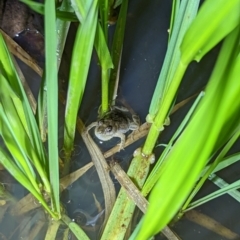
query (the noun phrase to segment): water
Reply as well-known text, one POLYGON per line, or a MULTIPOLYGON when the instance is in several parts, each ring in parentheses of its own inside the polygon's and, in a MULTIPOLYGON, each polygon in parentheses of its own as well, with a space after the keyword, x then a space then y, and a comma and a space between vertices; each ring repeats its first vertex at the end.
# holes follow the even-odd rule
MULTIPOLYGON (((171 7, 168 1, 150 1, 130 1, 127 19, 119 86, 118 99, 125 102, 140 116, 141 122, 145 121, 152 94, 156 84, 161 66, 165 55, 168 37, 167 32, 171 7)), ((99 239, 98 232, 102 222, 102 216, 104 209, 104 198, 96 169, 93 167, 80 178, 68 187, 61 195, 61 200, 69 217, 79 223, 91 239, 99 239), (97 204, 102 207, 99 211, 97 204)), ((11 239, 28 239, 35 222, 43 223, 43 229, 35 239, 43 239, 48 222, 46 215, 40 209, 31 212, 24 217, 12 216, 6 213, 0 225, 0 232, 11 239)), ((196 209, 198 211, 214 219, 234 232, 240 235, 240 220, 238 212, 239 203, 227 194, 196 209)), ((180 87, 177 103, 200 90, 205 86, 218 53, 218 46, 199 63, 192 63, 185 74, 183 82, 180 87)), ((94 51, 87 85, 79 115, 87 126, 97 118, 97 111, 100 104, 100 73, 96 54, 94 51)), ((199 239, 223 240, 227 238, 192 221, 190 218, 185 217, 173 226, 173 230, 184 240, 199 239)), ((80 168, 91 161, 90 157, 80 136, 76 134, 75 147, 76 151, 73 156, 70 168, 73 171, 80 168)), ((158 143, 167 143, 190 107, 191 101, 171 116, 171 125, 162 133, 158 143)), ((73 24, 70 32, 71 36, 67 43, 59 76, 64 90, 68 78, 72 44, 75 29, 73 24)), ((126 171, 128 167, 134 150, 143 143, 143 139, 113 156, 126 171)), ((225 180, 231 182, 238 178, 240 173, 240 164, 238 163, 219 173, 225 180)), ((21 65, 35 96, 37 95, 40 82, 38 77, 25 66, 21 65)), ((13 180, 10 184, 10 192, 18 199, 22 198, 27 192, 13 180)), ((196 197, 197 199, 218 188, 208 180, 196 197)), ((59 147, 62 142, 64 108, 60 105, 59 114, 59 147)), ((106 143, 100 144, 97 138, 93 136, 94 141, 98 144, 103 152, 115 145, 120 140, 114 139, 106 143)), ((66 228, 62 226, 58 233, 59 240, 66 228)), ((162 152, 162 147, 158 147, 154 150, 157 156, 162 152)), ((231 153, 238 151, 240 144, 236 144, 231 153)), ((120 186, 112 176, 117 192, 120 186)), ((165 239, 160 233, 155 239, 165 239)), ((28 32, 24 32, 24 37, 28 37, 28 32)), ((111 25, 110 32, 115 28, 111 25)))

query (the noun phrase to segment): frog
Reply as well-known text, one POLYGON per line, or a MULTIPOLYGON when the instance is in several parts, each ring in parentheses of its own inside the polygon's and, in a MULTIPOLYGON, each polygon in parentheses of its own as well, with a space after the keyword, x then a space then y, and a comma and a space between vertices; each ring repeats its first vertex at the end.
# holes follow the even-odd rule
POLYGON ((121 141, 119 147, 119 151, 124 148, 126 138, 125 133, 126 133, 131 130, 132 131, 138 130, 140 126, 140 120, 138 116, 134 114, 132 114, 130 118, 128 109, 124 107, 112 106, 110 110, 110 111, 105 114, 96 122, 94 122, 88 126, 86 131, 88 132, 91 128, 95 127, 95 132, 94 130, 95 135, 99 140, 103 141, 107 141, 115 137, 119 137, 121 141))

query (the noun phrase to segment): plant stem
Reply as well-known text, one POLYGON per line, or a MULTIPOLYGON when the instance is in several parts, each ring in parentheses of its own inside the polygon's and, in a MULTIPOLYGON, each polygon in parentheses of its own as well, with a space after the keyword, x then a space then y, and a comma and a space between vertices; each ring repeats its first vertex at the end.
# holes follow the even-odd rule
POLYGON ((99 9, 102 26, 102 27, 106 41, 108 40, 108 22, 109 6, 109 0, 99 0, 99 9))
POLYGON ((107 69, 103 67, 102 68, 101 72, 102 82, 102 100, 101 111, 101 115, 102 115, 108 111, 109 106, 108 95, 109 93, 108 89, 109 77, 109 73, 108 69, 107 69))
MULTIPOLYGON (((73 145, 75 133, 75 129, 77 118, 78 111, 81 104, 82 99, 85 88, 91 59, 93 47, 97 24, 98 8, 98 0, 93 0, 90 2, 86 2, 85 16, 82 20, 82 25, 78 27, 77 34, 75 38, 74 47, 71 64, 66 107, 65 116, 64 139, 64 147, 66 169, 69 169, 70 157, 73 149, 73 145)), ((73 5, 77 16, 81 9, 78 5, 73 5)), ((82 3, 77 1, 76 1, 76 3, 82 3)))
POLYGON ((116 95, 116 89, 118 88, 119 76, 121 60, 123 46, 123 42, 125 30, 126 21, 128 6, 128 0, 123 0, 121 6, 116 26, 113 39, 111 50, 111 54, 114 67, 111 71, 110 75, 109 84, 109 102, 110 100, 112 105, 116 104, 115 103, 116 95))
MULTIPOLYGON (((101 240, 116 239, 116 235, 118 240, 123 239, 127 230, 127 228, 132 218, 133 213, 136 206, 134 202, 129 200, 128 194, 126 192, 124 188, 121 188, 114 206, 109 218, 107 224, 101 237, 101 240)), ((149 170, 150 163, 148 159, 142 156, 140 152, 133 159, 127 174, 136 185, 137 187, 141 189, 148 174, 149 170)))
MULTIPOLYGON (((177 129, 169 142, 160 156, 151 172, 146 181, 141 192, 145 196, 147 196, 159 178, 159 175, 160 177, 162 167, 161 167, 164 162, 166 157, 172 148, 174 143, 184 129, 188 123, 192 116, 195 111, 196 107, 197 106, 204 95, 204 94, 205 93, 201 92, 193 104, 191 108, 188 112, 184 119, 177 129)), ((177 106, 176 104, 174 108, 177 106)), ((171 113, 172 115, 172 110, 171 113)))
POLYGON ((181 63, 181 60, 180 62, 177 69, 175 73, 171 84, 170 85, 162 104, 159 109, 160 109, 157 114, 150 129, 149 133, 146 140, 142 151, 144 155, 148 155, 147 156, 151 154, 161 130, 163 129, 163 127, 165 120, 166 119, 173 100, 175 96, 183 76, 188 65, 188 62, 186 65, 181 63))
POLYGON ((70 229, 74 234, 77 239, 82 240, 90 240, 83 230, 74 222, 72 222, 70 218, 67 215, 63 214, 62 216, 62 220, 70 229))
POLYGON ((208 169, 204 175, 193 190, 184 204, 178 216, 180 218, 194 197, 200 189, 208 177, 212 172, 218 164, 223 158, 227 153, 239 137, 240 132, 239 130, 235 132, 235 133, 224 147, 220 153, 215 160, 208 169))

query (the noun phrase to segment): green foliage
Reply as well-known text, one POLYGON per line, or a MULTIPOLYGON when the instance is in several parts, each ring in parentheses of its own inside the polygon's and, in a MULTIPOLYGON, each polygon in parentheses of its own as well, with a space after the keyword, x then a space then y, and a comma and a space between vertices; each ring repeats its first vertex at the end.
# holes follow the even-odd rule
MULTIPOLYGON (((197 201, 190 203, 193 197, 210 174, 240 159, 238 155, 226 160, 222 160, 229 149, 239 136, 240 129, 238 116, 240 105, 238 100, 240 89, 239 77, 240 73, 239 21, 240 17, 239 0, 206 0, 195 18, 198 8, 199 1, 191 0, 175 1, 173 5, 168 47, 166 56, 152 100, 149 110, 148 120, 153 123, 143 148, 139 155, 135 156, 127 173, 145 196, 150 192, 150 207, 138 227, 131 239, 147 239, 158 232, 181 210, 180 214, 207 201, 239 187, 239 180, 197 201), (204 96, 201 94, 165 149, 144 185, 150 166, 149 160, 157 139, 174 102, 182 78, 189 63, 194 60, 200 61, 203 56, 225 37, 224 42, 204 96), (211 165, 205 167, 211 158, 220 148, 224 148, 211 165)), ((85 89, 93 48, 95 47, 100 62, 102 78, 102 114, 108 110, 110 101, 115 98, 113 85, 116 85, 121 56, 127 12, 128 0, 123 0, 110 54, 108 47, 108 18, 110 7, 116 7, 122 1, 92 0, 71 0, 72 8, 67 2, 67 9, 57 9, 54 1, 46 1, 42 4, 27 0, 21 0, 33 9, 45 16, 46 65, 38 104, 40 129, 48 127, 48 146, 49 152, 47 158, 41 140, 36 120, 14 66, 14 62, 0 34, 0 134, 6 147, 0 147, 0 161, 19 182, 32 193, 53 218, 63 220, 79 239, 89 239, 83 231, 64 214, 60 213, 58 151, 57 145, 58 129, 58 95, 57 72, 60 61, 57 57, 58 50, 63 48, 65 41, 64 23, 56 23, 56 17, 67 20, 79 22, 72 57, 65 116, 64 145, 66 160, 65 174, 67 174, 74 140, 77 116, 85 89), (43 195, 45 191, 51 199, 51 209, 43 195), (44 124, 45 110, 47 111, 47 125, 44 124), (100 13, 100 23, 98 17, 100 13)), ((124 189, 121 189, 118 198, 101 239, 123 239, 133 214, 135 205, 128 197, 124 189)), ((56 229, 60 222, 55 222, 56 229)))
POLYGON ((2 148, 1 149, 2 158, 0 160, 5 167, 28 189, 42 204, 47 211, 54 217, 58 217, 49 208, 42 195, 42 191, 44 191, 51 196, 51 187, 48 178, 48 168, 45 154, 38 130, 36 122, 23 88, 16 71, 11 57, 1 35, 0 34, 1 68, 1 72, 4 73, 0 75, 1 87, 0 91, 1 107, 0 116, 1 124, 0 133, 6 145, 14 160, 9 160, 11 159, 8 153, 2 148), (40 180, 35 173, 35 168, 40 178, 40 180))
POLYGON ((55 3, 52 1, 46 1, 45 6, 45 52, 46 50, 45 59, 45 75, 46 87, 45 91, 49 91, 49 94, 47 94, 47 112, 48 134, 48 149, 49 169, 52 169, 49 173, 50 180, 53 193, 52 200, 53 209, 57 211, 60 216, 59 183, 59 174, 58 151, 58 80, 57 57, 57 50, 56 31, 52 31, 56 28, 55 3))
POLYGON ((80 228, 79 227, 75 222, 72 222, 72 221, 69 217, 64 214, 62 216, 62 221, 65 222, 66 226, 67 224, 68 226, 77 238, 79 240, 89 240, 88 236, 84 233, 84 231, 80 228))
POLYGON ((173 144, 180 135, 191 118, 195 110, 195 109, 204 95, 204 94, 205 93, 201 92, 189 111, 183 120, 178 128, 173 135, 171 139, 165 148, 163 152, 157 161, 155 165, 147 179, 142 189, 142 192, 144 196, 147 196, 157 181, 161 174, 162 168, 161 169, 163 162, 164 162, 166 157, 171 150, 173 146, 173 144))
POLYGON ((64 140, 64 148, 66 160, 69 161, 71 153, 73 149, 73 142, 75 134, 76 123, 78 110, 82 99, 86 83, 91 57, 96 30, 97 22, 97 13, 98 8, 97 4, 97 0, 88 1, 88 5, 84 6, 84 4, 80 1, 72 1, 73 7, 81 23, 81 26, 79 26, 75 40, 73 53, 72 58, 69 81, 66 110, 65 117, 64 140), (81 9, 85 9, 82 12, 87 13, 84 17, 81 13, 81 9))
MULTIPOLYGON (((147 117, 150 122, 154 121, 155 116, 159 112, 164 101, 164 100, 173 101, 173 96, 169 98, 166 97, 170 85, 175 88, 173 94, 176 94, 179 82, 181 81, 181 77, 179 77, 178 83, 173 77, 179 67, 181 54, 180 51, 180 45, 182 42, 183 37, 189 26, 195 17, 198 9, 199 1, 187 0, 183 0, 180 5, 176 2, 173 6, 176 8, 172 13, 173 18, 171 24, 171 35, 162 69, 160 73, 156 88, 155 88, 151 103, 150 105, 149 114, 147 117), (177 8, 179 5, 179 9, 177 8)), ((184 72, 185 68, 186 67, 182 67, 184 72)), ((169 105, 173 102, 168 102, 169 105)))
POLYGON ((110 104, 114 104, 115 99, 117 94, 116 93, 115 88, 118 87, 119 73, 120 69, 121 57, 122 53, 124 36, 127 13, 128 5, 128 0, 124 0, 122 3, 119 14, 117 24, 116 22, 116 27, 115 31, 112 45, 111 50, 111 54, 114 67, 111 71, 109 85, 108 84, 109 92, 109 98, 110 104))
POLYGON ((162 168, 161 176, 152 191, 149 198, 150 206, 145 216, 142 228, 137 239, 146 239, 159 231, 169 222, 179 209, 192 189, 199 175, 206 164, 210 156, 226 142, 239 125, 238 115, 240 107, 240 102, 236 101, 240 91, 240 83, 238 79, 240 68, 240 58, 238 42, 240 34, 239 27, 225 39, 217 62, 212 74, 203 99, 197 108, 195 113, 191 120, 169 153, 162 168), (175 176, 173 182, 171 176, 175 176), (198 133, 196 139, 196 132, 198 133))
POLYGON ((181 48, 182 55, 181 56, 181 62, 184 64, 189 64, 193 60, 199 61, 204 55, 218 43, 226 36, 235 28, 239 25, 240 14, 240 10, 239 6, 240 2, 239 0, 233 0, 229 1, 221 0, 206 0, 203 5, 199 11, 198 16, 191 26, 191 27, 186 34, 182 43, 181 48))
MULTIPOLYGON (((213 173, 215 169, 223 159, 224 157, 228 152, 240 135, 240 124, 238 128, 236 131, 224 147, 221 151, 216 158, 213 163, 211 163, 207 170, 198 182, 191 193, 181 209, 181 212, 184 212, 187 206, 189 208, 189 204, 192 200, 193 198, 203 185, 207 178, 213 173)), ((210 200, 213 198, 207 198, 206 202, 210 200)), ((205 203, 205 202, 201 202, 201 204, 205 203)), ((222 191, 222 195, 224 192, 225 191, 222 191)), ((194 205, 195 204, 190 204, 190 205, 194 205)), ((209 160, 208 161, 209 163, 209 160)))
MULTIPOLYGON (((75 14, 69 11, 65 11, 58 9, 56 9, 56 17, 62 20, 67 21, 78 22, 78 19, 75 14)), ((41 3, 36 2, 31 0, 21 0, 21 2, 22 2, 29 6, 31 9, 40 14, 44 14, 45 10, 45 5, 41 3)), ((63 1, 67 2, 65 0, 63 1)))
MULTIPOLYGON (((135 207, 136 206, 134 202, 130 200, 125 190, 126 189, 121 188, 114 206, 103 233, 101 239, 102 240, 114 239, 116 236, 120 239, 124 239, 125 233, 126 235, 127 227, 131 222, 135 207)), ((146 158, 143 158, 139 155, 134 157, 129 168, 127 173, 129 177, 133 180, 136 185, 140 188, 142 187, 149 171, 150 163, 146 158)))
POLYGON ((109 69, 114 67, 113 66, 113 65, 111 57, 108 48, 106 39, 100 23, 98 23, 95 37, 95 41, 94 45, 98 55, 99 60, 101 67, 102 87, 102 93, 101 110, 102 114, 108 111, 109 105, 108 98, 109 92, 108 88, 109 82, 109 69))
POLYGON ((110 5, 109 0, 99 0, 99 10, 101 22, 101 24, 105 38, 106 42, 108 41, 108 18, 110 9, 110 5))

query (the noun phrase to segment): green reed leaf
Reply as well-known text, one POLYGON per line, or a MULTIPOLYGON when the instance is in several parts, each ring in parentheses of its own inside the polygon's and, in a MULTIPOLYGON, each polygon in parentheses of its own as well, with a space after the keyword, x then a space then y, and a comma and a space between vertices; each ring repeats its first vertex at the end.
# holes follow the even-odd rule
POLYGON ((109 9, 109 0, 99 0, 99 10, 101 22, 101 24, 105 38, 106 42, 108 39, 108 25, 109 9))
POLYGON ((67 226, 68 224, 68 226, 78 240, 89 240, 88 236, 85 233, 76 223, 71 221, 71 219, 67 216, 63 214, 62 219, 67 226))
POLYGON ((149 200, 149 208, 144 218, 143 225, 141 230, 137 239, 146 239, 161 230, 173 217, 186 199, 211 155, 226 142, 239 125, 239 116, 240 102, 235 100, 239 98, 240 86, 240 81, 237 80, 240 73, 240 57, 238 44, 240 32, 238 28, 228 36, 224 42, 216 64, 207 87, 205 96, 199 104, 193 117, 169 153, 163 166, 163 170, 158 181, 151 192, 149 200), (174 181, 171 180, 174 175, 174 181))
POLYGON ((199 61, 204 55, 218 43, 228 34, 235 28, 239 25, 240 13, 240 0, 233 0, 229 1, 221 0, 206 0, 199 11, 198 15, 184 37, 181 47, 182 56, 181 57, 181 61, 186 64, 188 64, 193 60, 199 61))
POLYGON ((198 182, 194 188, 191 193, 188 197, 181 209, 180 214, 185 211, 185 210, 188 206, 192 200, 203 185, 205 181, 206 181, 208 177, 214 170, 219 163, 220 162, 221 162, 223 158, 227 153, 239 137, 240 135, 240 123, 239 125, 239 129, 234 133, 218 155, 215 160, 211 164, 207 170, 198 182))
POLYGON ((53 196, 52 197, 52 204, 53 210, 55 210, 60 214, 59 186, 59 173, 58 150, 58 79, 57 56, 56 21, 55 8, 55 1, 45 1, 45 15, 44 13, 45 19, 45 64, 46 90, 48 92, 47 97, 47 109, 48 137, 49 167, 50 171, 49 173, 53 196))
POLYGON ((34 182, 31 182, 19 168, 11 159, 1 146, 0 148, 0 161, 3 166, 9 171, 11 175, 15 177, 19 183, 32 193, 35 198, 39 201, 46 210, 52 217, 56 218, 56 216, 50 209, 48 205, 42 195, 36 189, 32 184, 34 182))
MULTIPOLYGON (((75 40, 73 52, 70 72, 70 76, 68 89, 66 109, 65 118, 64 141, 64 149, 67 161, 69 161, 70 155, 73 148, 73 143, 78 110, 81 104, 82 99, 86 83, 89 68, 93 47, 97 23, 97 0, 89 1, 90 7, 85 18, 81 22, 81 26, 79 26, 75 40)), ((78 17, 81 12, 77 5, 73 5, 73 7, 78 17)), ((81 3, 81 1, 76 1, 76 3, 81 3)))
POLYGON ((128 0, 124 0, 122 3, 119 14, 113 39, 112 47, 111 50, 111 54, 114 67, 111 71, 109 84, 108 89, 109 87, 109 99, 110 103, 114 105, 115 104, 114 102, 116 98, 116 89, 118 86, 118 80, 120 68, 121 57, 122 53, 124 36, 125 30, 126 21, 128 5, 128 0))
MULTIPOLYGON (((60 9, 56 9, 56 17, 62 20, 66 21, 77 22, 79 21, 75 14, 70 11, 64 11, 60 9)), ((44 15, 45 8, 44 10, 44 4, 30 0, 19 0, 29 6, 31 9, 40 14, 44 15)))
MULTIPOLYGON (((0 34, 0 69, 2 73, 5 78, 9 83, 10 86, 13 91, 21 101, 22 102, 23 110, 24 111, 27 124, 26 128, 28 128, 27 132, 28 132, 31 143, 38 157, 38 159, 41 163, 42 167, 45 169, 47 169, 46 157, 41 140, 36 122, 33 114, 32 109, 29 103, 21 82, 19 78, 14 65, 12 61, 12 57, 9 52, 7 47, 2 36, 2 34, 0 34)), ((50 190, 49 186, 44 186, 47 188, 46 191, 50 192, 50 190)))
MULTIPOLYGON (((178 86, 174 81, 173 77, 178 67, 179 69, 181 55, 180 48, 181 43, 185 33, 189 27, 195 17, 196 16, 199 4, 199 1, 189 0, 185 0, 181 2, 180 7, 177 11, 177 16, 174 16, 175 20, 172 28, 171 37, 168 45, 167 50, 166 56, 160 73, 156 88, 155 88, 150 107, 149 111, 149 115, 148 117, 149 121, 152 121, 159 110, 162 103, 166 96, 165 96, 170 85, 176 85, 176 93, 178 86)), ((173 99, 170 100, 173 101, 173 99)))

